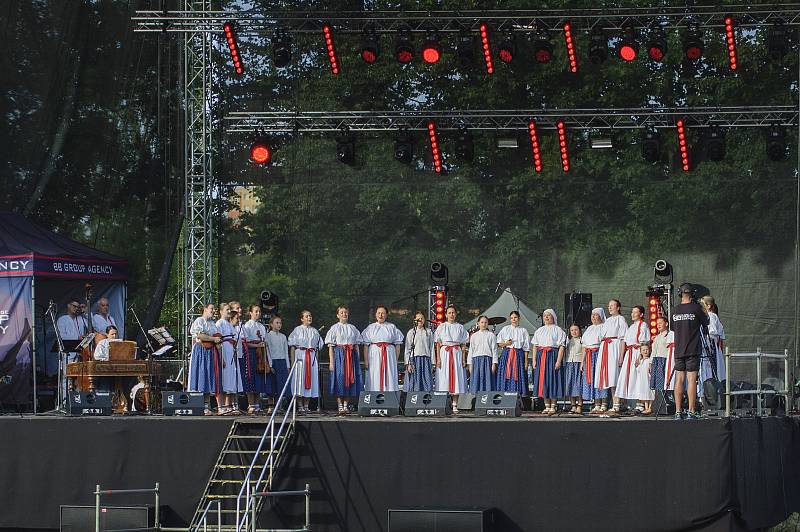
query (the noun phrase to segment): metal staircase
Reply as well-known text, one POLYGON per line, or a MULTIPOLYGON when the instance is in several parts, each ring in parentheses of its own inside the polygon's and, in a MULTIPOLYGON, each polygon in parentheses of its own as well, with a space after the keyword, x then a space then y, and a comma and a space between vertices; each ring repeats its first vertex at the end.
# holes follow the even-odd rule
POLYGON ((271 489, 275 475, 295 431, 296 409, 296 399, 291 393, 291 381, 301 374, 298 361, 290 370, 288 380, 275 404, 281 405, 285 397, 291 397, 286 410, 280 413, 276 409, 269 419, 247 418, 235 420, 224 443, 190 525, 189 531, 212 530, 241 532, 251 530, 265 499, 263 493, 271 489))

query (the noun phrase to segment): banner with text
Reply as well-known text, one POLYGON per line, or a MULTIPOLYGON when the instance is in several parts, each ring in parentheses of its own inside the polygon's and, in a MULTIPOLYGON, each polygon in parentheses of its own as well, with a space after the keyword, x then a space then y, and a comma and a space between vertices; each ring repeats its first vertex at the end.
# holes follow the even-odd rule
POLYGON ((32 277, 0 277, 0 409, 5 409, 17 405, 24 405, 32 402, 32 347, 31 343, 32 305, 32 277))

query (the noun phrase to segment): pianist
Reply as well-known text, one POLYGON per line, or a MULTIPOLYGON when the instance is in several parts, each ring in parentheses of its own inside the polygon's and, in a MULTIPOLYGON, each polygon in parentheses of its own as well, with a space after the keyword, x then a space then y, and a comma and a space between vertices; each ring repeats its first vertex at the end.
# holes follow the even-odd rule
POLYGON ((99 342, 96 347, 93 356, 94 360, 100 360, 105 361, 109 360, 109 343, 122 341, 118 338, 118 331, 115 325, 106 326, 105 333, 107 337, 99 342))

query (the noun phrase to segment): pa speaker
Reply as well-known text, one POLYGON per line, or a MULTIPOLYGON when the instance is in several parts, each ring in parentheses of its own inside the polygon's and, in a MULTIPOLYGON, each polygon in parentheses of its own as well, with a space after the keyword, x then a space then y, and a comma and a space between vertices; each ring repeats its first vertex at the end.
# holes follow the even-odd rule
POLYGON ((577 323, 582 329, 591 324, 592 300, 592 293, 570 293, 565 295, 564 329, 568 330, 572 323, 577 323))
POLYGON ((200 392, 168 391, 162 391, 162 413, 167 416, 200 416, 204 415, 204 394, 200 392))
POLYGON ((103 391, 87 392, 71 391, 69 394, 69 403, 68 407, 70 416, 107 416, 111 415, 112 409, 111 392, 103 391))
POLYGON ((475 402, 475 414, 479 416, 518 417, 521 415, 519 396, 516 392, 507 392, 494 391, 490 392, 481 392, 477 394, 475 402))
POLYGON ((358 410, 359 415, 367 417, 379 417, 398 416, 400 413, 400 392, 388 391, 365 391, 360 393, 359 397, 358 410))
POLYGON ((448 392, 431 392, 415 391, 406 393, 404 415, 410 417, 429 416, 427 417, 445 416, 451 413, 448 392))

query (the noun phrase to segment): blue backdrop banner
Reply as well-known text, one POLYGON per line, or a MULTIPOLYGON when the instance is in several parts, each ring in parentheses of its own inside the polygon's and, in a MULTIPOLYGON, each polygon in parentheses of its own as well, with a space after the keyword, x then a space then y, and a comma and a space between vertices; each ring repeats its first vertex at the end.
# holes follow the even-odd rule
POLYGON ((32 364, 31 325, 33 320, 32 311, 32 277, 0 277, 0 409, 8 409, 17 405, 24 405, 32 403, 32 364))

